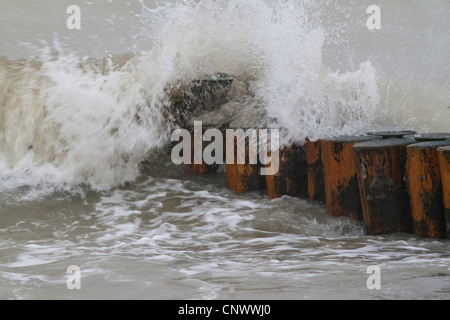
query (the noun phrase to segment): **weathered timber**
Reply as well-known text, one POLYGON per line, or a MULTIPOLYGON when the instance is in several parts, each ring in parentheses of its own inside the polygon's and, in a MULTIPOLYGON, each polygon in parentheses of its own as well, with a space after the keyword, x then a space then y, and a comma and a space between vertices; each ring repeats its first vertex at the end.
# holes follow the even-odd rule
POLYGON ((307 197, 307 168, 306 164, 305 151, 304 147, 292 146, 294 147, 285 147, 280 151, 279 168, 278 173, 274 175, 267 175, 266 179, 268 196, 272 198, 278 198, 284 195, 295 197, 307 197))
POLYGON ((323 140, 321 144, 322 150, 322 160, 324 173, 326 204, 328 214, 339 217, 340 216, 350 217, 357 220, 363 220, 363 218, 357 178, 357 169, 353 160, 353 145, 358 142, 377 139, 382 137, 373 135, 374 136, 346 136, 323 140))
POLYGON ((358 172, 357 176, 359 184, 360 196, 364 221, 368 234, 375 235, 399 232, 412 232, 412 223, 409 197, 405 181, 404 181, 406 158, 406 147, 416 141, 411 139, 394 138, 390 139, 373 140, 354 144, 354 159, 358 172))
POLYGON ((321 140, 315 141, 313 142, 307 139, 305 145, 304 144, 307 167, 307 188, 308 198, 311 200, 321 201, 325 202, 325 194, 324 177, 322 160, 321 151, 321 140))
POLYGON ((446 238, 446 229, 441 178, 441 174, 437 149, 441 146, 449 145, 450 140, 445 141, 441 141, 425 142, 413 144, 407 147, 407 158, 406 173, 408 190, 411 204, 411 210, 413 221, 413 232, 418 235, 430 238, 446 238))
POLYGON ((443 196, 445 211, 445 216, 447 231, 447 238, 450 238, 450 145, 445 147, 441 147, 437 148, 440 167, 441 177, 443 192, 443 196))

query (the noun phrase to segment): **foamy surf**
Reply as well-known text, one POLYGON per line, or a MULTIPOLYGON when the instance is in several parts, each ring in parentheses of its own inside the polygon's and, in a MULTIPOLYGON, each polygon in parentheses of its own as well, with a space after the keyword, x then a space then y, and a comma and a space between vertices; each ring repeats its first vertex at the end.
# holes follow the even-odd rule
POLYGON ((0 66, 0 81, 3 92, 1 97, 0 124, 1 141, 0 150, 3 167, 20 168, 26 158, 31 171, 50 166, 55 173, 55 182, 74 184, 86 183, 95 186, 113 186, 134 180, 139 174, 140 163, 147 158, 149 153, 167 143, 173 126, 165 111, 169 103, 165 88, 180 83, 188 83, 194 79, 217 72, 223 72, 248 80, 256 103, 266 109, 270 124, 286 128, 288 133, 282 144, 293 142, 302 143, 306 137, 317 138, 342 134, 360 134, 369 130, 399 128, 417 128, 423 131, 444 129, 447 110, 443 110, 441 115, 427 116, 429 107, 423 108, 421 103, 432 93, 437 109, 442 108, 448 97, 443 90, 419 90, 418 86, 382 79, 370 60, 364 61, 352 71, 334 71, 327 65, 322 53, 330 39, 335 39, 324 20, 330 13, 323 9, 322 3, 258 2, 235 1, 184 1, 151 8, 142 4, 141 20, 143 27, 138 37, 142 43, 148 43, 151 49, 132 54, 111 56, 101 60, 82 57, 69 51, 57 41, 52 45, 38 50, 39 57, 18 61, 2 58, 0 66), (399 87, 416 94, 399 93, 399 87))
MULTIPOLYGON (((159 176, 162 164, 152 165, 146 169, 150 175, 131 187, 120 187, 100 194, 90 193, 84 200, 74 196, 69 200, 49 199, 44 208, 29 211, 25 208, 18 210, 16 203, 2 206, 3 221, 0 229, 4 235, 0 241, 4 253, 0 266, 2 272, 0 296, 4 298, 23 299, 44 298, 81 299, 102 297, 109 299, 269 299, 371 298, 408 299, 423 296, 439 299, 446 297, 446 271, 449 263, 448 242, 422 239, 406 234, 389 235, 381 237, 366 237, 362 224, 345 218, 337 219, 327 215, 322 207, 296 198, 270 199, 254 194, 238 196, 226 191, 212 179, 207 182, 196 176, 173 179, 159 176), (372 292, 366 288, 366 267, 375 264, 382 268, 383 291, 372 292), (81 291, 67 290, 64 274, 67 265, 79 265, 82 271, 81 291), (11 210, 15 212, 13 217, 5 214, 11 210)), ((39 202, 31 201, 30 205, 38 206, 39 202)))

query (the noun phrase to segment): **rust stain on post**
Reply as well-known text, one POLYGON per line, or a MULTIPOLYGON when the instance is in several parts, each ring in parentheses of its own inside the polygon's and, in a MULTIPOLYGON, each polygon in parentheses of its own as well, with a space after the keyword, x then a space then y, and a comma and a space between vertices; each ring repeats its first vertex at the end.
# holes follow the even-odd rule
POLYGON ((447 229, 447 238, 450 234, 450 146, 445 147, 441 147, 437 149, 440 167, 441 177, 443 192, 443 196, 445 211, 445 217, 447 229))
POLYGON ((226 165, 226 181, 228 188, 240 194, 255 191, 263 190, 266 186, 266 181, 264 176, 261 176, 261 169, 262 165, 258 162, 257 164, 251 164, 248 157, 249 153, 249 143, 246 139, 245 150, 246 155, 245 160, 246 158, 245 164, 238 164, 238 159, 237 155, 238 149, 238 143, 236 138, 234 141, 234 163, 229 164, 228 162, 226 165))
POLYGON ((409 139, 405 139, 393 138, 389 139, 375 140, 354 144, 354 159, 358 172, 359 189, 364 221, 369 234, 375 235, 398 232, 412 232, 412 223, 409 199, 405 181, 404 181, 406 157, 406 146, 416 141, 409 139))
MULTIPOLYGON (((198 174, 205 174, 210 173, 215 170, 213 170, 212 166, 209 166, 203 161, 203 159, 201 164, 195 164, 194 161, 194 139, 192 136, 191 151, 191 162, 190 167, 192 171, 198 174)), ((202 153, 203 151, 204 146, 203 144, 202 153)))
MULTIPOLYGON (((202 156, 202 161, 199 165, 195 163, 194 159, 195 149, 194 151, 195 144, 194 139, 195 141, 194 131, 193 127, 190 128, 191 136, 191 164, 189 165, 192 171, 198 174, 202 175, 207 174, 216 173, 219 167, 218 163, 209 165, 205 163, 202 156)), ((206 126, 202 126, 202 137, 205 133, 209 129, 214 129, 216 128, 206 126)), ((202 155, 204 150, 206 146, 212 142, 203 141, 203 137, 202 139, 202 155)), ((222 140, 223 149, 223 153, 225 156, 225 139, 222 140)), ((218 129, 222 131, 223 135, 225 131, 221 128, 218 129)))
POLYGON ((363 220, 362 211, 357 178, 357 170, 353 158, 353 145, 358 142, 382 138, 374 135, 368 136, 340 137, 333 139, 324 140, 321 144, 322 150, 322 158, 324 173, 326 204, 328 214, 339 217, 340 216, 350 217, 357 220, 363 220))
POLYGON ((305 144, 305 151, 307 167, 307 191, 309 200, 314 200, 321 201, 325 202, 325 193, 324 178, 322 161, 321 150, 321 139, 312 143, 308 138, 305 144))
POLYGON ((268 196, 271 198, 278 198, 284 195, 295 197, 307 197, 307 175, 306 166, 305 151, 303 147, 295 147, 285 147, 280 152, 279 169, 277 174, 266 176, 267 190, 268 196))
POLYGON ((407 162, 406 171, 408 191, 410 196, 411 208, 413 221, 414 233, 423 237, 436 238, 446 238, 446 228, 442 186, 441 179, 441 174, 437 149, 438 147, 450 144, 446 141, 436 141, 434 142, 428 142, 418 143, 408 146, 407 151, 407 162))
POLYGON ((258 165, 243 164, 227 164, 226 167, 227 170, 226 175, 226 179, 228 188, 238 193, 243 193, 260 190, 262 187, 261 185, 260 168, 258 165))

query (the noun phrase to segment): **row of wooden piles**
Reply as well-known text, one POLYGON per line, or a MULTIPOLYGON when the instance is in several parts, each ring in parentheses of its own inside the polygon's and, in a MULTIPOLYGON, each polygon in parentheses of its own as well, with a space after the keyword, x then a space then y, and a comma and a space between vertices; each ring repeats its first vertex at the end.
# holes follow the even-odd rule
MULTIPOLYGON (((450 134, 418 134, 412 131, 398 131, 394 132, 376 132, 361 136, 346 136, 315 141, 306 140, 305 146, 286 147, 280 150, 279 174, 268 176, 260 176, 261 164, 226 164, 226 181, 228 187, 238 193, 266 190, 269 197, 277 198, 285 195, 326 202, 327 214, 338 217, 346 217, 364 221, 368 234, 373 235, 401 232, 411 233, 428 238, 448 238, 450 218, 450 134)), ((192 168, 196 173, 204 174, 217 169, 204 164, 197 165, 192 164, 192 168)))

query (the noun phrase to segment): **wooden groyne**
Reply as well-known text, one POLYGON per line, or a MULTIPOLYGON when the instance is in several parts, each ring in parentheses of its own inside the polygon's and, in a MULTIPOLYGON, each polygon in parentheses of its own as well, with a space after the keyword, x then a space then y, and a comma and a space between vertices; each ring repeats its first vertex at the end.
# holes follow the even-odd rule
MULTIPOLYGON (((237 147, 235 141, 235 164, 226 164, 225 178, 227 186, 237 193, 242 193, 266 190, 268 197, 275 198, 289 196, 325 202, 327 213, 337 217, 348 217, 352 219, 364 221, 368 234, 376 235, 400 232, 410 233, 429 238, 448 238, 450 223, 450 134, 443 133, 431 134, 420 134, 410 131, 382 132, 371 133, 364 136, 345 136, 315 141, 306 140, 305 146, 284 147, 280 151, 279 171, 276 175, 260 176, 261 163, 250 164, 247 154, 245 164, 237 164, 237 147)), ((203 175, 217 169, 213 165, 190 165, 194 171, 203 175)))
MULTIPOLYGON (((307 139, 304 145, 283 146, 279 151, 277 173, 264 176, 261 171, 269 166, 249 154, 256 149, 247 136, 244 146, 234 139, 232 143, 222 137, 224 166, 209 163, 194 158, 193 154, 201 154, 208 146, 208 142, 192 140, 192 160, 190 166, 193 171, 199 174, 223 172, 227 187, 237 193, 256 192, 265 192, 270 199, 286 196, 297 197, 325 203, 327 214, 337 217, 344 217, 363 221, 369 235, 376 235, 399 232, 410 233, 429 238, 449 238, 450 224, 450 133, 420 133, 409 130, 395 131, 369 132, 360 136, 346 136, 325 138, 315 141, 307 139), (228 158, 229 151, 234 151, 230 162, 228 158)), ((183 89, 176 86, 168 89, 172 105, 168 112, 180 127, 190 126, 192 119, 203 122, 202 135, 209 128, 218 128, 222 133, 239 128, 262 128, 267 117, 263 107, 249 106, 244 102, 253 99, 250 87, 245 80, 219 74, 194 82, 183 89)))

